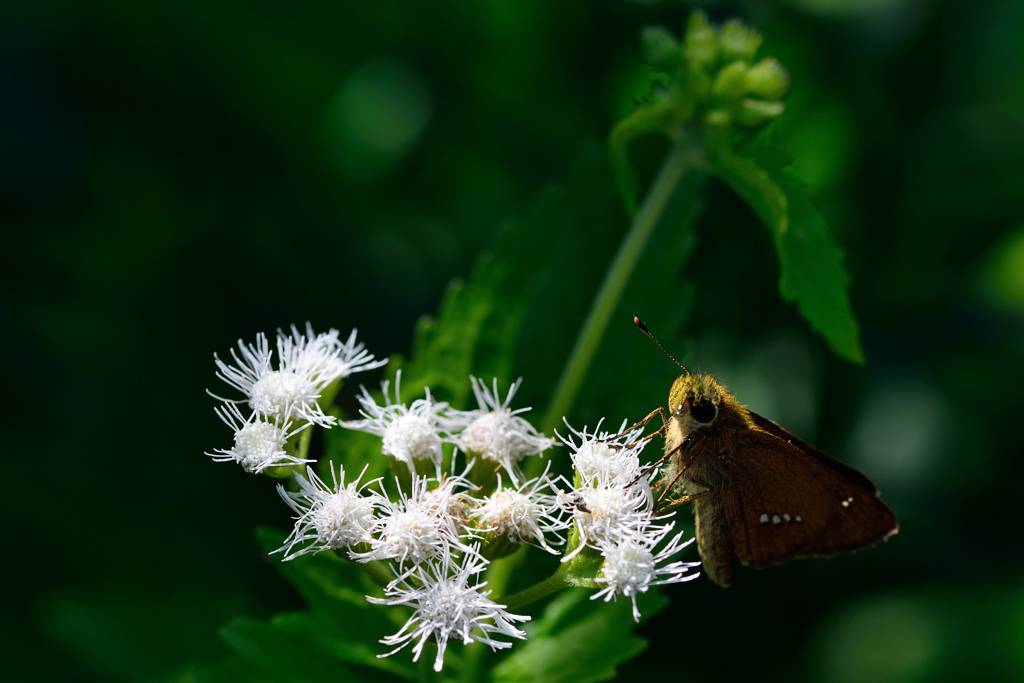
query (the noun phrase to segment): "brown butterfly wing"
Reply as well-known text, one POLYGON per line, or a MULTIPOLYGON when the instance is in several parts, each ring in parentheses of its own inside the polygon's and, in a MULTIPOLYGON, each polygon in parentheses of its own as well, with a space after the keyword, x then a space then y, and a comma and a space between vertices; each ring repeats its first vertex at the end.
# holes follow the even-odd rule
POLYGON ((828 455, 790 433, 776 423, 748 410, 747 412, 758 428, 794 445, 808 456, 835 471, 842 476, 852 482, 857 483, 864 489, 877 495, 877 490, 871 481, 859 471, 828 455))
POLYGON ((736 450, 726 468, 726 481, 721 491, 722 506, 726 516, 737 556, 743 563, 761 567, 803 556, 826 556, 871 546, 891 536, 898 528, 894 513, 879 499, 871 482, 863 475, 814 449, 809 454, 789 440, 759 428, 742 431, 736 450))

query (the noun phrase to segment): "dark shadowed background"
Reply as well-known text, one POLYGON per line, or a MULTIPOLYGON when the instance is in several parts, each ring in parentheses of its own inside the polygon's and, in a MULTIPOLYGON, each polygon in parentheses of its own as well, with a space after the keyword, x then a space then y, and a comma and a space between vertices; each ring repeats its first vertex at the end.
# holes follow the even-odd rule
MULTIPOLYGON (((229 656, 216 628, 237 615, 260 617, 301 606, 297 595, 257 553, 253 526, 291 523, 269 482, 203 456, 229 438, 204 390, 216 387, 212 354, 291 322, 358 330, 373 352, 409 354, 416 318, 435 312, 448 280, 467 276, 505 217, 529 218, 548 187, 566 182, 645 88, 637 33, 654 22, 678 31, 692 6, 682 2, 549 0, 253 3, 95 1, 91 3, 14 1, 0 7, 0 313, 5 429, 5 602, 0 622, 4 680, 154 681, 229 656)), ((738 15, 765 32, 764 49, 787 65, 795 85, 777 129, 846 251, 868 364, 860 368, 838 359, 777 294, 778 267, 767 231, 725 186, 711 182, 695 250, 680 276, 692 284, 690 299, 638 308, 655 332, 685 340, 686 361, 719 375, 750 406, 868 473, 901 518, 901 533, 882 547, 859 555, 740 573, 729 591, 703 581, 672 588, 673 605, 641 628, 652 646, 621 673, 695 681, 790 680, 831 682, 1024 679, 1024 573, 1021 416, 1024 355, 1024 4, 1017 0, 750 0, 701 4, 716 20, 738 15)), ((664 400, 674 367, 640 377, 605 358, 577 419, 594 421, 606 394, 638 418, 664 400)), ((600 238, 566 245, 563 277, 604 268, 617 242, 600 238)), ((555 379, 526 374, 523 404, 542 409, 555 379)), ((546 328, 552 348, 566 348, 579 327, 546 328)), ((628 222, 614 194, 604 215, 623 232, 628 222)), ((562 304, 584 315, 591 288, 562 304)), ((636 334, 626 317, 613 334, 636 334)), ((351 408, 354 383, 339 399, 351 408)))

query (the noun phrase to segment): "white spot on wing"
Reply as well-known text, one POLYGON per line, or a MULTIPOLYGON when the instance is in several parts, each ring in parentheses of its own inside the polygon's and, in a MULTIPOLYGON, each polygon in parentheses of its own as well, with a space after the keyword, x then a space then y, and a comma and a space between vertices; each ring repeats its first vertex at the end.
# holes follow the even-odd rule
POLYGON ((763 524, 768 522, 770 517, 766 514, 768 513, 763 513, 760 517, 760 522, 763 524))
POLYGON ((773 524, 778 524, 781 522, 781 518, 777 515, 772 515, 772 520, 773 524))
POLYGON ((785 514, 784 513, 783 518, 786 522, 789 522, 791 520, 791 516, 789 514, 785 514))
POLYGON ((801 522, 803 521, 801 516, 797 515, 795 519, 796 519, 797 522, 801 522))

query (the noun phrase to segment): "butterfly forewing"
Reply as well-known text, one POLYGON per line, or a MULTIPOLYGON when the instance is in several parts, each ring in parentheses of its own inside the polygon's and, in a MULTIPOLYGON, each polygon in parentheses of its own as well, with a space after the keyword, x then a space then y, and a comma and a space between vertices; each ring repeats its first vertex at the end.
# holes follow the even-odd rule
POLYGON ((874 484, 862 473, 846 464, 829 456, 813 446, 795 436, 777 424, 753 412, 748 410, 748 414, 753 421, 756 427, 794 445, 805 454, 836 472, 847 480, 858 485, 873 495, 877 494, 874 484))
MULTIPOLYGON (((801 556, 828 555, 868 547, 885 539, 897 530, 895 514, 877 497, 873 486, 867 478, 819 451, 809 454, 787 439, 759 429, 748 429, 740 435, 737 449, 725 470, 726 480, 721 490, 721 502, 738 559, 760 567, 801 556)), ((773 424, 785 436, 793 437, 773 424)))

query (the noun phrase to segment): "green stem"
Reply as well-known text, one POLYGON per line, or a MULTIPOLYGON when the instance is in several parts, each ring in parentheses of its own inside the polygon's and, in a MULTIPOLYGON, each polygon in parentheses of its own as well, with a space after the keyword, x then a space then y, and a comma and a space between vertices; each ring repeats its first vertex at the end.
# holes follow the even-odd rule
POLYGON ((378 561, 371 561, 364 563, 359 563, 359 565, 372 581, 382 587, 386 586, 396 577, 388 568, 386 564, 378 561))
POLYGON ((299 437, 297 448, 297 457, 306 460, 311 439, 312 432, 315 426, 311 425, 302 431, 299 437))
MULTIPOLYGON (((347 551, 343 550, 336 550, 335 554, 341 559, 357 566, 366 573, 369 578, 375 583, 381 587, 385 587, 395 578, 394 575, 385 563, 379 561, 357 562, 348 557, 347 551)), ((364 545, 361 549, 365 549, 369 546, 364 545)))
POLYGON ((566 579, 569 569, 569 563, 563 563, 552 576, 524 590, 509 596, 499 599, 498 602, 506 605, 506 609, 512 610, 533 602, 572 585, 566 579))
POLYGON ((595 298, 562 374, 543 422, 543 432, 550 435, 570 410, 604 334, 610 319, 649 239, 681 178, 687 170, 695 165, 693 150, 684 143, 676 143, 666 158, 634 218, 595 298))

